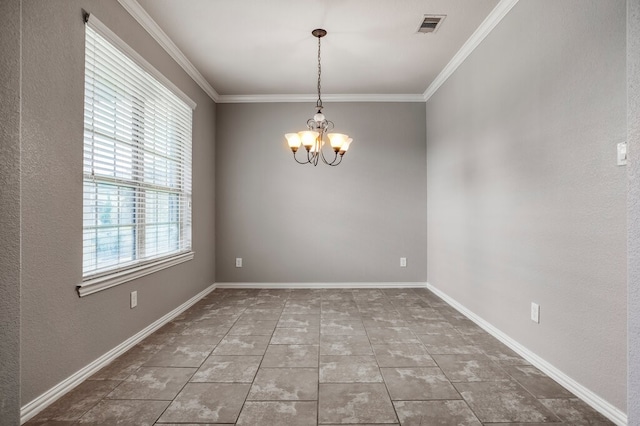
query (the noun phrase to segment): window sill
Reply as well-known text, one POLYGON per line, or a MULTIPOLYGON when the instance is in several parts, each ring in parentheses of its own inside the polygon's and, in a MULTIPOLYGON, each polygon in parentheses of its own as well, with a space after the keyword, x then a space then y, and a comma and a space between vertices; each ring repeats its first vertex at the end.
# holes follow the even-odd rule
POLYGON ((82 297, 113 287, 153 273, 179 264, 194 259, 194 252, 188 252, 179 255, 138 266, 135 266, 129 269, 104 276, 90 279, 77 286, 77 290, 80 297, 82 297))

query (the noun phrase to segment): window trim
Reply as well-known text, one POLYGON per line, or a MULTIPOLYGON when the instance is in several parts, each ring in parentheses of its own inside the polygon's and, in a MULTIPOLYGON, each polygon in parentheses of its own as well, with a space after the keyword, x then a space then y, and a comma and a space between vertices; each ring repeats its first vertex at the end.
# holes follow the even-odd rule
MULTIPOLYGON (((83 297, 145 276, 182 263, 192 260, 195 254, 192 245, 189 250, 170 254, 160 258, 155 258, 145 261, 87 276, 76 287, 79 297, 83 297)), ((195 110, 197 104, 139 54, 92 14, 86 14, 85 19, 86 25, 91 28, 107 40, 152 76, 186 104, 191 110, 195 110)))
POLYGON ((124 283, 185 262, 193 260, 195 252, 191 251, 177 254, 173 254, 164 258, 153 260, 143 264, 137 264, 134 266, 114 271, 110 271, 101 276, 89 279, 76 286, 80 298, 124 283))

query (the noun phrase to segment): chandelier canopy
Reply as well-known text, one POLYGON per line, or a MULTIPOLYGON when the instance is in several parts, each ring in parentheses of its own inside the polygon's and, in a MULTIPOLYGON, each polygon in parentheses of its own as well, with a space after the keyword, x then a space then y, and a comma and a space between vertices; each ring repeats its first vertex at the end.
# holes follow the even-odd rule
POLYGON ((312 164, 316 167, 321 158, 323 163, 332 166, 336 166, 341 163, 343 157, 349 148, 352 140, 348 135, 339 133, 330 133, 334 127, 334 123, 326 118, 322 112, 323 106, 321 98, 321 38, 327 34, 326 30, 322 29, 316 29, 312 31, 312 35, 318 38, 318 73, 317 88, 318 98, 316 104, 316 114, 307 121, 307 130, 302 131, 295 133, 286 133, 285 137, 289 146, 293 153, 295 161, 301 164, 312 164), (332 158, 330 154, 328 159, 322 150, 327 138, 334 153, 332 158), (295 156, 301 145, 306 149, 306 160, 301 161, 295 156))

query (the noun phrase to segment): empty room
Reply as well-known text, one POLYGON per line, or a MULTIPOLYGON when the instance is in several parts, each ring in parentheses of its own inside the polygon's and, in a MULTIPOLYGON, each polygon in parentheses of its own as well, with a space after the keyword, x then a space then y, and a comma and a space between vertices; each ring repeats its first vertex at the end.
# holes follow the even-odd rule
POLYGON ((0 205, 0 426, 31 425, 379 425, 640 425, 640 55, 640 0, 189 0, 5 0, 0 3, 1 88, 0 205))

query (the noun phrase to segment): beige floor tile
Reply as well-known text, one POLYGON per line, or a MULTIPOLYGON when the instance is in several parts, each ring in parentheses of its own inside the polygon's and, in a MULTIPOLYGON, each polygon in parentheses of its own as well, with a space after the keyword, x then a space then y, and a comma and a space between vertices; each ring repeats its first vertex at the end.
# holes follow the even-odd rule
POLYGON ((160 422, 225 423, 235 423, 248 393, 250 385, 246 384, 206 383, 188 383, 169 406, 160 418, 160 422))
POLYGON ((123 425, 152 426, 168 405, 170 401, 154 401, 112 400, 103 400, 80 418, 78 424, 99 426, 112 425, 123 425))
POLYGON ((373 355, 373 350, 367 335, 321 335, 320 340, 320 355, 341 355, 345 356, 354 355, 373 355))
POLYGON ((319 375, 320 379, 320 383, 374 383, 383 381, 379 368, 374 356, 340 356, 322 355, 320 358, 320 370, 319 375))
POLYGON ((319 363, 318 349, 318 345, 269 345, 264 356, 262 363, 262 367, 268 368, 287 367, 318 367, 319 363))
POLYGON ((313 326, 308 328, 276 328, 271 338, 270 344, 273 345, 281 344, 290 345, 319 345, 319 330, 313 326))
POLYGON ((189 381, 194 382, 219 382, 242 383, 251 383, 253 380, 262 360, 262 356, 229 356, 211 355, 206 360, 189 381))
POLYGON ((262 401, 275 400, 283 401, 288 400, 317 400, 318 394, 318 368, 261 368, 258 372, 248 395, 247 400, 260 400, 262 401))
POLYGON ((402 426, 446 426, 453 425, 476 426, 483 426, 481 423, 463 400, 435 400, 431 401, 394 401, 393 403, 402 426))
POLYGON ((112 399, 130 399, 153 400, 172 400, 176 396, 191 377, 197 369, 193 368, 151 367, 141 367, 124 381, 110 393, 105 398, 112 399))
POLYGON ((254 401, 247 401, 245 404, 236 424, 238 426, 275 425, 282 426, 317 426, 317 402, 303 402, 281 401, 274 402, 254 401))
POLYGON ((385 383, 393 400, 402 400, 406 401, 417 400, 446 400, 461 399, 460 395, 439 368, 435 367, 412 367, 408 368, 381 368, 385 383))
POLYGON ((318 419, 319 423, 335 423, 339 424, 348 423, 376 423, 381 424, 392 423, 399 423, 386 388, 383 383, 356 383, 354 384, 319 384, 318 419))

